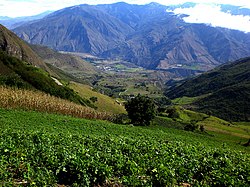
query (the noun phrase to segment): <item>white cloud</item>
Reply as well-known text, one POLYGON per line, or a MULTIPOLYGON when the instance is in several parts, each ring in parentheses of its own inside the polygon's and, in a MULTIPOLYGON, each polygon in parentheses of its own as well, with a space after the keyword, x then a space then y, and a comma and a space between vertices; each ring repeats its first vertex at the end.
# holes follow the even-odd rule
POLYGON ((8 16, 12 17, 23 16, 28 16, 33 15, 49 10, 56 10, 61 9, 65 7, 71 6, 79 4, 106 4, 118 2, 123 1, 130 3, 137 4, 145 4, 153 1, 166 5, 175 4, 179 4, 187 2, 206 3, 229 4, 231 4, 241 6, 245 6, 250 8, 250 1, 248 0, 104 0, 106 1, 100 0, 0 0, 0 16, 8 16))
POLYGON ((174 10, 175 15, 176 14, 185 14, 189 16, 182 19, 187 22, 192 23, 203 23, 208 24, 215 27, 221 27, 238 30, 245 32, 250 32, 250 16, 236 15, 232 15, 229 13, 222 12, 220 6, 204 4, 199 4, 192 8, 183 8, 185 9, 179 8, 174 10))

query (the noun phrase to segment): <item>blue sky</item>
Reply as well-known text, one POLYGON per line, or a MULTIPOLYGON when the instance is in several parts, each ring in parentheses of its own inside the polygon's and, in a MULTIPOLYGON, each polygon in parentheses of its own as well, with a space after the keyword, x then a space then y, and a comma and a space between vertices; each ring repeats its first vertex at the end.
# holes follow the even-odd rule
MULTIPOLYGON (((224 13, 220 11, 220 6, 214 4, 228 4, 246 7, 250 9, 250 0, 122 0, 128 3, 135 4, 145 4, 149 3, 153 1, 164 5, 179 4, 187 2, 194 2, 199 3, 196 7, 187 9, 176 9, 173 13, 180 14, 186 14, 190 16, 184 19, 186 22, 197 23, 204 23, 208 24, 212 26, 220 26, 222 27, 240 30, 246 32, 250 32, 250 16, 235 16, 228 13, 224 13)), ((44 12, 48 10, 57 10, 66 7, 81 4, 106 4, 118 2, 123 1, 121 0, 64 0, 0 0, 0 16, 16 17, 23 16, 29 16, 38 14, 44 12)))

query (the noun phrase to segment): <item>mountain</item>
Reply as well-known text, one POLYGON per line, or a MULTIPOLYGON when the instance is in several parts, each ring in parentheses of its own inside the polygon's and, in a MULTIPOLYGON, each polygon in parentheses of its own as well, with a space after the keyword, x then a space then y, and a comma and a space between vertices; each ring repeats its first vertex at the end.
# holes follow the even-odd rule
POLYGON ((10 17, 4 16, 0 16, 0 21, 5 20, 12 19, 10 17))
POLYGON ((54 11, 48 11, 44 12, 40 14, 32 16, 28 16, 12 18, 8 17, 0 17, 0 25, 1 23, 3 25, 9 29, 13 29, 26 23, 32 21, 37 20, 43 18, 49 14, 53 12, 54 11))
POLYGON ((96 55, 113 47, 120 43, 125 42, 125 33, 129 33, 132 32, 132 28, 104 12, 99 10, 94 6, 87 5, 83 5, 64 9, 56 12, 49 15, 45 18, 27 25, 16 28, 14 31, 25 40, 31 43, 40 44, 62 51, 80 52, 91 53, 96 55))
POLYGON ((210 113, 221 118, 234 121, 242 120, 243 121, 250 121, 250 57, 233 62, 228 63, 208 72, 196 77, 190 79, 183 82, 172 87, 166 91, 166 95, 171 99, 178 98, 186 96, 189 97, 199 97, 193 102, 194 109, 203 112, 210 113))
POLYGON ((47 66, 33 50, 22 40, 13 33, 6 28, 4 26, 0 25, 0 50, 3 51, 9 55, 17 58, 22 61, 28 62, 28 63, 41 68, 49 72, 50 72, 50 70, 47 66))
POLYGON ((226 62, 235 60, 244 57, 250 56, 250 35, 239 31, 220 28, 216 28, 203 24, 197 24, 185 23, 180 15, 176 15, 166 10, 170 8, 156 3, 152 3, 145 5, 133 5, 125 3, 117 3, 106 5, 82 5, 70 7, 57 11, 39 20, 31 22, 14 29, 18 36, 30 43, 45 45, 56 50, 63 51, 89 53, 103 58, 118 59, 131 62, 137 65, 150 69, 171 69, 178 68, 198 70, 207 70, 226 62))

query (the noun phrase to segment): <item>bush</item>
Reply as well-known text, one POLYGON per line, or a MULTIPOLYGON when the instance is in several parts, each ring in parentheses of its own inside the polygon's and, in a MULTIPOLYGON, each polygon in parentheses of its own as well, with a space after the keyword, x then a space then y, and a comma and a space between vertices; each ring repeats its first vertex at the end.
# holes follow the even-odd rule
POLYGON ((178 110, 174 107, 169 107, 171 108, 167 108, 166 113, 167 113, 169 118, 179 118, 179 114, 178 110))
POLYGON ((193 132, 198 129, 198 126, 194 124, 187 124, 184 126, 184 130, 188 131, 192 131, 193 132))
POLYGON ((146 126, 150 125, 150 121, 155 117, 156 111, 155 105, 153 101, 153 100, 148 97, 144 96, 141 96, 140 94, 133 98, 125 104, 125 107, 132 124, 140 126, 146 126))
POLYGON ((94 97, 90 97, 90 100, 94 103, 98 101, 98 98, 93 96, 94 97))
POLYGON ((113 116, 112 122, 118 124, 125 124, 129 123, 129 120, 128 115, 124 114, 117 114, 113 116))
POLYGON ((14 74, 6 75, 0 75, 0 85, 4 85, 12 87, 20 88, 31 89, 32 87, 32 86, 22 80, 19 75, 12 73, 14 74))

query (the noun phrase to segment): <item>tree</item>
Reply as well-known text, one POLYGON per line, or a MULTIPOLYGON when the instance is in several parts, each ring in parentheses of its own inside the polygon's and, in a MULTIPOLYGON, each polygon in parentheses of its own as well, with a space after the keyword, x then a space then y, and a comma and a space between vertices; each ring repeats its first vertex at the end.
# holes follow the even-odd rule
POLYGON ((133 98, 125 104, 125 107, 132 124, 140 126, 146 126, 150 125, 150 121, 155 117, 156 111, 155 105, 153 100, 148 97, 138 94, 135 98, 133 98))

